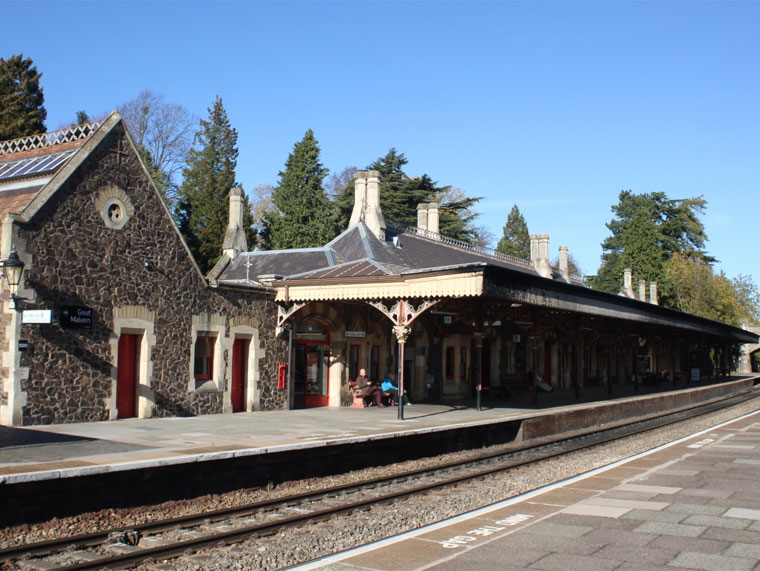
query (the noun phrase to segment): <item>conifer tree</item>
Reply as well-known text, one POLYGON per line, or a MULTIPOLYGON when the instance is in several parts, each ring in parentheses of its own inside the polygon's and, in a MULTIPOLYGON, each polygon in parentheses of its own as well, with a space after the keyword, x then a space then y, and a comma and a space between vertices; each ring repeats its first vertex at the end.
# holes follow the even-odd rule
MULTIPOLYGON (((380 175, 380 204, 385 219, 410 226, 417 226, 417 205, 421 203, 440 202, 440 212, 439 229, 441 234, 470 243, 478 242, 480 237, 473 223, 478 214, 471 209, 481 198, 465 197, 463 190, 449 186, 440 187, 427 173, 417 177, 409 177, 402 169, 409 162, 404 154, 399 152, 393 147, 386 154, 369 165, 367 170, 377 170, 380 175)), ((346 228, 353 208, 354 198, 354 186, 353 181, 333 196, 337 211, 338 227, 341 232, 346 228)))
POLYGON ((331 240, 337 233, 333 204, 328 198, 323 186, 323 181, 329 171, 320 163, 320 149, 313 132, 310 128, 305 134, 302 140, 295 144, 285 164, 285 170, 279 173, 279 184, 272 190, 272 200, 273 208, 265 215, 261 241, 263 249, 283 249, 317 247, 322 246, 331 240))
POLYGON ((591 277, 589 283, 593 288, 616 293, 620 290, 624 268, 632 268, 634 280, 657 281, 661 304, 670 307, 676 307, 677 303, 673 298, 672 282, 665 270, 666 263, 677 253, 691 259, 710 264, 717 261, 703 250, 707 238, 698 215, 704 212, 706 202, 702 197, 682 199, 669 199, 664 192, 645 193, 637 195, 627 190, 620 193, 618 204, 611 207, 615 217, 606 225, 612 234, 602 242, 602 264, 596 276, 591 277))
POLYGON ((42 74, 38 72, 31 59, 24 59, 22 54, 12 56, 7 60, 0 58, 0 140, 7 140, 46 132, 45 121, 47 114, 44 104, 44 95, 39 83, 42 74))
MULTIPOLYGON (((237 131, 231 126, 221 99, 217 96, 209 112, 209 120, 200 120, 200 129, 195 133, 194 146, 190 151, 187 165, 183 172, 184 181, 179 191, 176 215, 180 229, 192 253, 204 273, 209 271, 222 255, 222 245, 228 223, 229 209, 229 190, 235 186, 235 171, 238 154, 237 144, 237 131)), ((247 198, 243 200, 247 240, 252 244, 254 240, 253 231, 249 224, 251 220, 250 208, 247 198)))
POLYGON ((530 236, 526 222, 517 205, 513 205, 512 209, 508 215, 503 231, 503 235, 497 244, 496 251, 505 254, 525 259, 530 259, 530 236))
POLYGON ((435 184, 427 175, 417 178, 409 178, 402 169, 409 161, 403 153, 398 153, 395 148, 390 148, 386 155, 376 160, 370 165, 368 169, 380 171, 380 204, 384 217, 405 224, 415 226, 417 221, 417 204, 434 201, 436 192, 435 184))
POLYGON ((89 115, 83 110, 81 110, 76 113, 76 116, 75 125, 83 125, 81 124, 89 123, 90 121, 89 115))

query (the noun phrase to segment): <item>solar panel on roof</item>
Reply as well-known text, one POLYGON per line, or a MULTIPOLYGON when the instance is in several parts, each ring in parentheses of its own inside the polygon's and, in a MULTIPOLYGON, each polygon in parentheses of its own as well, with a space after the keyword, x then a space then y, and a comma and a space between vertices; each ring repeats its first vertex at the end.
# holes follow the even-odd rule
POLYGON ((6 180, 18 177, 43 174, 55 171, 75 153, 77 149, 71 149, 65 151, 27 158, 6 163, 0 163, 0 180, 6 180))

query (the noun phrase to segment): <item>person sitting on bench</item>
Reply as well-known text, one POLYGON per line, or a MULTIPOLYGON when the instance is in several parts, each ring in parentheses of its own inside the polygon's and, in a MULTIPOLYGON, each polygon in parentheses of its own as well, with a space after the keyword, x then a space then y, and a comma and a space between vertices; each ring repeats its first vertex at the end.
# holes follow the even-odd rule
MULTIPOLYGON (((392 404, 397 404, 399 400, 398 397, 398 387, 394 383, 392 374, 386 374, 382 382, 381 386, 383 394, 390 394, 392 404)), ((405 390, 405 394, 403 396, 403 404, 406 406, 410 406, 408 398, 405 390)))
POLYGON ((372 384, 366 374, 366 369, 360 369, 359 374, 356 378, 356 386, 357 394, 361 395, 365 397, 369 397, 374 400, 374 404, 380 408, 384 408, 382 401, 383 392, 381 388, 372 384))

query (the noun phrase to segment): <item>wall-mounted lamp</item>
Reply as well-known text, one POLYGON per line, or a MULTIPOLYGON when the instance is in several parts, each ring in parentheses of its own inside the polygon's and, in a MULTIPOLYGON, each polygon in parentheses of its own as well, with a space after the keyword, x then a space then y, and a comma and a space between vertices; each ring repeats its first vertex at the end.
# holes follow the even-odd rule
POLYGON ((9 286, 11 299, 15 310, 19 311, 23 310, 23 300, 16 295, 22 276, 25 265, 19 258, 15 250, 13 250, 7 259, 2 261, 3 276, 7 281, 9 286))

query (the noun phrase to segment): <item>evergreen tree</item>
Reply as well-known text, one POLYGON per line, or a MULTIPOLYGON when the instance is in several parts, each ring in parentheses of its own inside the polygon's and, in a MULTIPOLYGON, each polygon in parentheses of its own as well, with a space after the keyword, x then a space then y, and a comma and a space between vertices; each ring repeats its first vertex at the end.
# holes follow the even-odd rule
MULTIPOLYGON (((410 177, 402 170, 408 161, 403 153, 399 153, 395 148, 391 148, 386 154, 369 165, 367 170, 377 170, 380 175, 380 204, 383 215, 386 219, 410 226, 417 226, 417 205, 421 203, 440 202, 439 230, 441 234, 470 243, 478 242, 482 239, 473 224, 478 215, 471 208, 481 199, 466 197, 461 189, 455 189, 450 186, 440 187, 426 173, 419 177, 410 177)), ((354 203, 354 185, 352 181, 333 197, 337 212, 337 225, 340 232, 346 228, 350 219, 354 203)))
MULTIPOLYGON (((209 119, 200 121, 200 129, 195 133, 194 146, 190 151, 187 165, 183 172, 184 180, 179 192, 176 214, 180 229, 203 272, 208 272, 222 255, 222 244, 228 223, 229 209, 229 190, 235 186, 235 171, 238 154, 237 144, 237 131, 231 126, 221 99, 217 96, 213 105, 209 110, 209 119)), ((251 221, 249 204, 245 199, 243 206, 248 216, 247 220, 251 221)), ((247 228, 247 238, 252 239, 252 229, 247 228)))
POLYGON ((417 204, 434 201, 436 190, 434 183, 427 175, 416 178, 409 178, 402 169, 408 162, 404 154, 397 152, 395 148, 391 148, 386 155, 376 160, 370 165, 368 169, 380 171, 380 204, 384 217, 408 225, 415 226, 417 222, 417 204))
POLYGON ((81 110, 76 113, 76 116, 75 125, 80 125, 91 122, 90 121, 89 115, 83 110, 81 110))
POLYGON ((480 234, 473 224, 478 215, 472 208, 481 198, 466 197, 462 189, 447 186, 436 188, 437 198, 440 202, 439 213, 439 226, 440 234, 458 239, 468 243, 485 246, 486 238, 480 234))
POLYGON ((337 234, 336 219, 333 207, 324 190, 323 183, 328 171, 320 161, 320 150, 313 132, 310 128, 305 134, 302 140, 296 143, 285 164, 285 170, 279 173, 280 182, 272 191, 273 208, 265 215, 261 242, 264 249, 282 249, 318 247, 327 243, 337 234))
POLYGON ((517 205, 513 205, 512 209, 508 215, 503 231, 503 235, 497 244, 496 251, 505 254, 525 259, 530 259, 530 236, 526 222, 517 205))
POLYGON ((606 225, 612 234, 603 241, 602 264, 597 274, 590 279, 590 285, 596 289, 617 293, 621 288, 623 269, 632 268, 635 280, 657 281, 662 304, 669 307, 677 306, 673 296, 672 283, 664 265, 677 253, 708 264, 716 261, 703 250, 707 238, 702 224, 698 217, 705 210, 706 202, 702 197, 675 200, 668 198, 664 192, 648 193, 637 195, 627 190, 620 193, 618 204, 610 208, 616 216, 606 225))
POLYGON ((31 59, 24 59, 22 54, 12 56, 7 60, 0 58, 0 140, 7 140, 46 132, 45 121, 47 114, 44 104, 44 95, 39 83, 42 74, 38 72, 31 59))
POLYGON ((336 231, 339 233, 347 229, 353 207, 355 196, 355 189, 354 184, 355 174, 358 169, 352 166, 346 168, 339 173, 330 175, 326 188, 328 195, 332 201, 336 219, 336 231))

